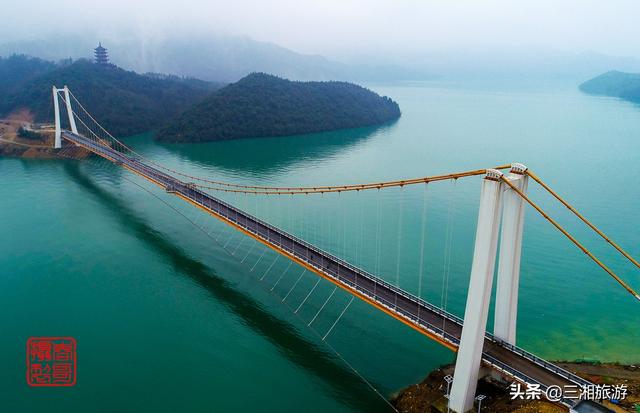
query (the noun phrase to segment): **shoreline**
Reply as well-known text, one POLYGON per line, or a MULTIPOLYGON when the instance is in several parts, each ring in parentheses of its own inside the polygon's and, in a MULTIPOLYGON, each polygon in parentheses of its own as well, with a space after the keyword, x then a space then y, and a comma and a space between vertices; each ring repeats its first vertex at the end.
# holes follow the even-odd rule
POLYGON ((38 140, 33 140, 21 138, 18 135, 19 128, 31 124, 32 117, 26 110, 12 115, 4 119, 0 119, 0 156, 20 158, 54 158, 56 153, 52 150, 53 138, 52 134, 43 134, 44 139, 38 140))
MULTIPOLYGON (((626 385, 628 389, 627 397, 617 405, 610 402, 604 402, 605 406, 615 412, 636 412, 636 406, 640 406, 640 365, 624 365, 616 363, 605 363, 582 361, 560 361, 556 364, 598 385, 626 385)), ((399 391, 390 398, 391 404, 401 413, 447 412, 446 383, 444 379, 445 375, 453 375, 454 364, 440 366, 419 383, 411 385, 399 391)), ((568 411, 567 407, 544 400, 512 400, 509 391, 510 383, 496 380, 489 373, 478 382, 478 394, 484 394, 486 398, 482 403, 481 412, 502 413, 559 413, 568 411)))
POLYGON ((44 145, 32 145, 22 142, 9 140, 4 138, 4 135, 0 135, 0 157, 7 157, 27 159, 52 159, 58 157, 51 147, 44 145))
MULTIPOLYGON (((0 157, 6 157, 26 159, 56 159, 61 157, 53 147, 54 135, 53 130, 44 129, 37 132, 44 138, 40 139, 28 139, 18 136, 18 128, 31 124, 31 119, 28 113, 21 113, 5 119, 0 119, 0 157)), ((80 147, 71 154, 75 157, 86 157, 89 153, 80 147)))

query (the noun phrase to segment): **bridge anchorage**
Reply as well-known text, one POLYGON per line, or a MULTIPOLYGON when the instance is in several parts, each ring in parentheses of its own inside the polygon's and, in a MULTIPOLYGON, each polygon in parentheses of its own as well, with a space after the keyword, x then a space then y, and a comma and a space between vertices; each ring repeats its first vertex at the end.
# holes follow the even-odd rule
MULTIPOLYGON (((55 147, 60 149, 63 139, 142 177, 212 216, 321 278, 452 350, 458 352, 448 406, 457 413, 468 412, 473 406, 480 370, 484 365, 507 379, 535 385, 544 391, 550 386, 590 386, 590 382, 516 346, 516 329, 518 310, 518 295, 525 203, 531 206, 635 298, 640 300, 640 295, 530 199, 527 193, 530 178, 542 187, 639 269, 640 263, 593 225, 524 165, 515 163, 490 169, 483 169, 394 181, 350 185, 303 187, 277 187, 244 185, 191 176, 168 168, 134 151, 107 132, 84 108, 67 87, 60 89, 53 86, 56 134, 55 147), (379 277, 226 202, 208 192, 262 195, 303 195, 368 191, 459 179, 474 176, 482 176, 475 240, 464 320, 431 303, 388 282, 379 277), (486 330, 496 260, 498 260, 494 331, 491 335, 486 330), (61 129, 58 97, 65 101, 71 131, 61 129), (84 130, 82 134, 78 132, 76 119, 84 130)), ((576 400, 562 399, 563 405, 572 406, 576 400)))

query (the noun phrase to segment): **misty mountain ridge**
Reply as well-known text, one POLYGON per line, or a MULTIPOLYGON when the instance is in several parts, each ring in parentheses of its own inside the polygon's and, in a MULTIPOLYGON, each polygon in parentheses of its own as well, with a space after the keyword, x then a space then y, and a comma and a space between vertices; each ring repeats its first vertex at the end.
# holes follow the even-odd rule
POLYGON ((141 73, 150 72, 168 73, 226 83, 234 82, 252 72, 266 72, 294 80, 342 80, 356 82, 378 82, 445 79, 449 80, 472 79, 519 79, 525 82, 529 79, 564 79, 574 83, 612 69, 629 72, 640 72, 640 60, 635 58, 612 56, 589 51, 572 52, 535 48, 476 50, 453 49, 445 51, 430 51, 392 54, 382 52, 376 55, 355 53, 341 56, 339 61, 315 54, 303 54, 272 43, 257 41, 245 36, 210 34, 155 36, 140 36, 133 34, 123 34, 119 36, 101 36, 94 34, 75 36, 56 34, 43 38, 0 44, 0 56, 21 53, 55 61, 65 58, 90 58, 99 39, 108 48, 112 62, 123 68, 141 73))
POLYGON ((390 64, 346 64, 330 60, 320 55, 302 54, 272 43, 257 41, 245 36, 211 35, 192 37, 183 36, 148 38, 129 36, 111 39, 93 39, 89 36, 71 36, 56 35, 45 38, 0 44, 0 56, 18 53, 55 61, 66 58, 90 58, 99 40, 108 48, 111 61, 121 67, 141 73, 150 72, 168 73, 211 81, 227 83, 234 82, 253 72, 265 72, 295 80, 325 80, 380 81, 424 79, 434 77, 427 73, 390 64))

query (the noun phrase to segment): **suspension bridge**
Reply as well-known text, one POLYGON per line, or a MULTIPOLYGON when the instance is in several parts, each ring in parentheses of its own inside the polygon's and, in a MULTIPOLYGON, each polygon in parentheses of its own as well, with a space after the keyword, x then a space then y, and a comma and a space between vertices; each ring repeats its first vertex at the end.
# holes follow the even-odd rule
MULTIPOLYGON (((521 348, 516 345, 517 302, 520 270, 520 260, 525 204, 530 205, 633 297, 640 300, 640 295, 531 199, 527 194, 529 178, 540 185, 635 266, 640 267, 634 258, 596 227, 524 165, 516 164, 411 179, 348 185, 283 187, 248 185, 193 176, 167 167, 138 153, 107 132, 66 87, 59 89, 53 86, 55 118, 55 147, 61 150, 80 147, 151 182, 167 192, 204 211, 243 234, 350 294, 352 298, 340 314, 341 318, 355 297, 458 353, 449 404, 452 410, 462 413, 472 408, 481 366, 485 366, 508 379, 539 386, 543 391, 551 386, 590 386, 590 382, 521 348), (225 201, 211 193, 228 193, 262 195, 304 195, 372 191, 474 177, 483 176, 468 297, 463 319, 338 256, 320 248, 225 201), (494 333, 486 332, 489 305, 497 260, 497 286, 494 333), (65 103, 69 130, 61 127, 59 98, 65 103)), ((576 400, 564 398, 560 402, 572 407, 576 400)), ((312 288, 305 300, 314 292, 312 288)))

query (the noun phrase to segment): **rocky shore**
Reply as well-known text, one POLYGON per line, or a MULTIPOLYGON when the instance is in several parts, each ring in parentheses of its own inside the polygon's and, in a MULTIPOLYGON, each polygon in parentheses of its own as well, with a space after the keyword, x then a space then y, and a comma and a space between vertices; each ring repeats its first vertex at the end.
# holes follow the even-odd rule
MULTIPOLYGON (((637 412, 640 405, 640 366, 614 364, 616 363, 605 364, 594 362, 557 362, 558 365, 596 384, 626 385, 628 389, 628 396, 617 405, 606 402, 606 406, 614 412, 637 412)), ((453 375, 454 365, 445 365, 432 372, 422 382, 405 388, 392 398, 391 402, 399 412, 406 413, 447 413, 446 384, 444 379, 445 375, 453 375)), ((509 384, 493 379, 489 374, 479 382, 478 393, 486 396, 481 405, 481 411, 489 413, 560 413, 569 411, 566 407, 543 400, 512 400, 509 390, 509 384)))

